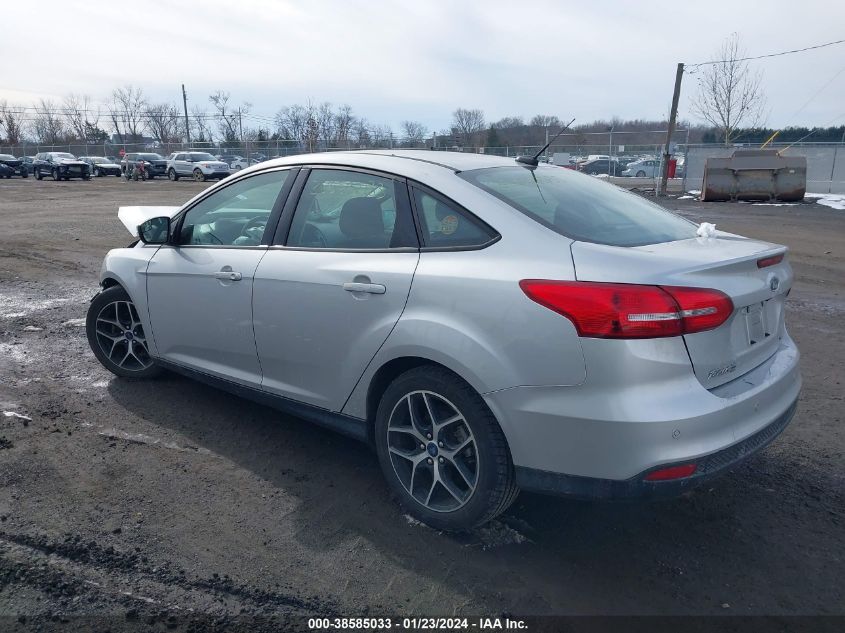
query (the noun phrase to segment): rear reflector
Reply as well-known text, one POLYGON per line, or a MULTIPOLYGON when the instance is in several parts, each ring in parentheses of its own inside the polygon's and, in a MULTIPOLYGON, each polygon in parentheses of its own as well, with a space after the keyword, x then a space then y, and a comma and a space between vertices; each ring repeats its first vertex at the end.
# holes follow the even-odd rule
POLYGON ((784 254, 782 252, 781 254, 774 256, 761 259, 757 260, 757 268, 763 268, 775 265, 781 263, 784 258, 784 254))
POLYGON ((522 280, 519 285, 530 299, 570 319, 580 336, 598 338, 652 338, 678 336, 713 329, 725 322, 733 312, 733 305, 730 298, 719 290, 685 287, 542 280, 522 280))
POLYGON ((682 465, 669 467, 653 471, 644 477, 645 481, 665 481, 689 477, 694 473, 697 467, 696 463, 682 465))

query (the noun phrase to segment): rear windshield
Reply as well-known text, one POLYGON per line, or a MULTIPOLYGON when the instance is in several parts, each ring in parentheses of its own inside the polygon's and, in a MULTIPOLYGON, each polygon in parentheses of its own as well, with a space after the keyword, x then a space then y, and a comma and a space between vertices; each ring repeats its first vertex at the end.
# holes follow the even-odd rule
POLYGON ((143 159, 146 160, 163 160, 162 156, 156 153, 141 153, 143 154, 138 154, 138 157, 143 159))
POLYGON ((541 166, 536 168, 515 166, 489 168, 460 172, 460 177, 488 192, 531 218, 563 235, 575 240, 618 246, 637 246, 691 238, 696 236, 696 225, 639 196, 590 176, 562 168, 541 166))

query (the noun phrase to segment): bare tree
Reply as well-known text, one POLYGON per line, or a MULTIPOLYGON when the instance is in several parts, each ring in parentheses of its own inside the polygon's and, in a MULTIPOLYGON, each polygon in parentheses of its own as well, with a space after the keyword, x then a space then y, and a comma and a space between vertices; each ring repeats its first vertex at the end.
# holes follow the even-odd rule
POLYGON ((88 142, 89 141, 98 142, 97 132, 104 133, 99 128, 99 122, 102 114, 100 105, 94 103, 90 95, 78 95, 71 93, 64 99, 63 108, 68 126, 77 139, 88 142))
POLYGON ((208 143, 212 141, 212 133, 208 124, 209 116, 203 109, 195 105, 191 110, 190 124, 192 129, 191 136, 192 140, 197 143, 208 143))
POLYGON ((172 104, 163 103, 159 104, 152 104, 145 107, 144 112, 147 127, 153 138, 162 143, 170 143, 177 142, 181 140, 183 124, 181 115, 176 106, 172 104))
POLYGON ((286 140, 292 140, 298 143, 302 143, 304 136, 305 123, 306 115, 304 107, 298 104, 287 107, 282 107, 275 116, 276 130, 277 135, 286 140))
POLYGON ((317 123, 319 137, 327 148, 335 143, 335 115, 329 102, 324 102, 315 109, 315 115, 317 123))
POLYGON ((477 140, 478 135, 485 129, 485 123, 483 111, 479 109, 470 109, 458 108, 453 113, 453 118, 452 127, 460 138, 463 145, 472 145, 474 140, 477 140))
POLYGON ((4 130, 5 138, 7 143, 14 146, 19 145, 22 139, 22 121, 19 113, 23 111, 8 103, 5 99, 0 102, 0 129, 4 130))
POLYGON ((108 105, 109 116, 116 133, 120 136, 123 141, 136 141, 140 139, 144 130, 144 109, 146 105, 146 99, 141 88, 134 88, 131 84, 122 88, 114 89, 111 101, 108 105))
POLYGON ((242 116, 249 113, 252 107, 250 103, 245 102, 236 108, 229 104, 231 94, 223 90, 219 90, 209 96, 209 100, 214 107, 219 118, 218 125, 223 140, 230 143, 241 139, 242 116))
POLYGON ((424 142, 428 136, 429 132, 427 127, 422 123, 415 121, 406 120, 401 123, 401 127, 404 138, 407 145, 412 147, 420 144, 424 142))
POLYGON ((552 115, 537 114, 530 121, 528 125, 540 127, 557 127, 561 126, 561 122, 558 116, 552 115))
POLYGON ((369 124, 366 118, 362 117, 356 117, 352 123, 351 130, 351 139, 354 145, 360 148, 364 148, 370 146, 372 142, 369 128, 369 124))
POLYGON ((338 147, 348 147, 350 140, 351 130, 354 119, 351 106, 344 104, 339 107, 334 116, 335 144, 338 147))
POLYGON ((761 90, 762 72, 753 72, 749 69, 748 62, 741 59, 747 56, 745 50, 741 47, 738 34, 735 33, 725 40, 716 54, 717 62, 704 67, 699 76, 699 91, 692 103, 692 110, 706 121, 718 128, 726 145, 730 143, 735 131, 741 126, 756 127, 762 123, 765 98, 761 90))
POLYGON ((48 145, 54 145, 66 140, 67 130, 60 110, 55 102, 51 100, 41 99, 35 107, 35 115, 32 124, 36 138, 42 143, 48 145))

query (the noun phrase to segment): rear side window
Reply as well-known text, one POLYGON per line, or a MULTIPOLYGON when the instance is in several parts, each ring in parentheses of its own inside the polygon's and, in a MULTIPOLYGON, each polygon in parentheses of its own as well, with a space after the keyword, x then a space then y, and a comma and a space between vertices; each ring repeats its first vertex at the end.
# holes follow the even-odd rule
POLYGON ((415 204, 423 235, 424 246, 431 247, 474 247, 484 245, 496 237, 495 232, 449 201, 416 188, 412 188, 415 204))
POLYGON ((376 250, 417 246, 405 185, 388 178, 372 174, 336 169, 313 169, 302 192, 293 217, 286 246, 342 250, 353 249, 376 250))
POLYGON ((507 203, 512 207, 555 231, 574 240, 617 246, 637 246, 693 238, 696 234, 696 225, 639 196, 590 176, 555 167, 542 167, 534 168, 515 166, 480 169, 461 172, 459 176, 507 203))

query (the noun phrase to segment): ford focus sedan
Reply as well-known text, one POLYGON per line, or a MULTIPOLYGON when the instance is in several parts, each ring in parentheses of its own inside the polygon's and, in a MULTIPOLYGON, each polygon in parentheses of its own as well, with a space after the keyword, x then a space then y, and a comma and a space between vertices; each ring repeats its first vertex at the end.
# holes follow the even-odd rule
POLYGON ((421 151, 370 151, 297 156, 257 164, 211 187, 181 207, 122 207, 118 216, 138 241, 107 254, 101 274, 102 291, 91 301, 86 331, 94 355, 115 375, 131 378, 151 377, 166 368, 294 414, 373 445, 390 488, 408 512, 438 529, 462 529, 483 523, 505 510, 520 490, 605 499, 675 495, 727 470, 773 440, 791 420, 800 389, 799 354, 784 325, 784 303, 794 279, 785 247, 718 231, 699 238, 696 225, 642 198, 584 174, 497 157, 421 151))

